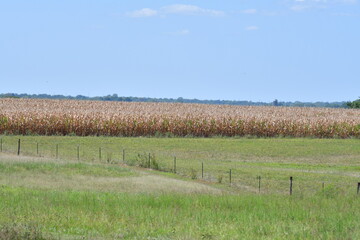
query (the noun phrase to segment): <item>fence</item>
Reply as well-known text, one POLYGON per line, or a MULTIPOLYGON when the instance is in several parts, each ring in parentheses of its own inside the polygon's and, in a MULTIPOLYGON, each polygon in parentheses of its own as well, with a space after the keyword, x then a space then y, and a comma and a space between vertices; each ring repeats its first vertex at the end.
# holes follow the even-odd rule
POLYGON ((75 142, 71 141, 59 143, 51 141, 43 142, 35 142, 27 140, 11 138, 7 140, 0 138, 0 151, 4 153, 13 154, 24 156, 49 158, 57 160, 87 162, 110 164, 123 164, 142 167, 160 171, 171 172, 193 179, 198 179, 210 183, 216 183, 226 185, 230 187, 234 190, 266 194, 272 193, 289 194, 315 194, 331 192, 343 193, 348 192, 355 192, 359 193, 360 187, 360 183, 358 183, 358 176, 345 171, 337 171, 320 169, 297 169, 285 167, 278 163, 276 167, 271 167, 271 164, 247 161, 243 159, 236 161, 226 156, 208 156, 204 153, 195 151, 188 151, 178 156, 171 152, 167 151, 152 151, 148 149, 143 151, 136 148, 126 148, 112 144, 102 143, 102 146, 95 146, 91 143, 84 141, 75 142))

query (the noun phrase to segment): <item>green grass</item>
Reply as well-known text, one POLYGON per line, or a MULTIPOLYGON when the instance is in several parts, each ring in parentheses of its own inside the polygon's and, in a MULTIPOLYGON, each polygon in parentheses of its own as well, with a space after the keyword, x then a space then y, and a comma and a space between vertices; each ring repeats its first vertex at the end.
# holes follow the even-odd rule
POLYGON ((72 191, 42 191, 2 186, 0 195, 1 209, 0 223, 13 222, 17 224, 35 224, 42 227, 43 231, 64 237, 69 236, 104 237, 126 239, 358 239, 360 235, 360 201, 354 194, 345 197, 332 195, 326 196, 316 195, 310 198, 288 197, 269 195, 212 196, 208 195, 164 195, 100 193, 72 191))
POLYGON ((294 139, 280 138, 272 139, 220 138, 130 138, 21 136, 21 157, 16 156, 18 136, 2 136, 3 150, 0 156, 0 233, 10 223, 16 226, 34 226, 47 236, 54 236, 63 239, 79 239, 83 238, 98 239, 356 239, 360 238, 360 202, 356 193, 360 167, 360 139, 294 139), (130 167, 123 164, 122 152, 125 148, 125 163, 135 163, 140 153, 143 157, 153 153, 162 170, 169 172, 161 172, 130 167), (293 195, 289 196, 289 176, 294 178, 293 195), (177 174, 171 173, 174 155, 177 159, 177 174), (261 194, 258 194, 258 179, 261 175, 261 194), (197 180, 191 180, 191 170, 197 174, 197 180), (232 169, 232 185, 229 184, 229 169, 232 169), (201 166, 204 162, 204 179, 201 179, 201 166), (80 160, 77 159, 77 145, 80 149, 80 160), (36 143, 39 143, 39 157, 36 152, 36 143), (58 158, 56 158, 56 144, 58 144, 58 158), (103 149, 99 159, 99 147, 103 149), (222 176, 222 184, 217 183, 222 176))
POLYGON ((83 191, 85 190, 103 192, 151 193, 206 193, 219 194, 223 191, 217 188, 183 179, 179 176, 170 173, 149 171, 127 167, 122 165, 99 163, 75 162, 51 159, 7 156, 4 158, 0 157, 0 185, 20 187, 35 189, 54 190, 52 189, 63 190, 70 190, 83 191))
POLYGON ((141 152, 158 152, 163 154, 176 155, 182 158, 196 158, 200 159, 209 158, 245 160, 247 159, 262 158, 284 160, 290 160, 297 157, 308 159, 327 160, 328 157, 345 156, 359 156, 360 152, 359 147, 360 143, 360 139, 335 139, 285 138, 271 138, 267 139, 261 138, 250 139, 244 138, 143 138, 145 137, 131 138, 101 137, 37 136, 0 136, 3 140, 3 151, 17 152, 17 141, 20 137, 22 141, 22 153, 36 155, 36 143, 39 143, 39 149, 40 155, 52 156, 55 157, 56 144, 59 144, 59 156, 76 159, 77 155, 77 146, 80 146, 80 157, 89 160, 99 160, 98 153, 99 147, 103 147, 103 160, 108 153, 113 153, 114 157, 118 158, 122 158, 122 149, 125 149, 129 154, 141 152))
POLYGON ((28 172, 32 174, 59 174, 64 175, 64 177, 68 176, 79 175, 99 177, 116 177, 131 176, 136 174, 129 169, 116 167, 116 166, 99 165, 82 163, 72 163, 40 162, 15 162, 11 163, 7 162, 0 162, 0 172, 6 174, 10 174, 14 173, 19 174, 23 173, 28 172))
POLYGON ((58 159, 71 162, 78 161, 77 150, 79 145, 79 157, 81 162, 96 163, 123 163, 123 150, 125 150, 125 163, 132 165, 137 163, 139 153, 145 159, 151 152, 162 170, 170 172, 174 170, 174 156, 176 156, 176 169, 178 174, 188 177, 202 178, 202 162, 204 166, 204 180, 215 183, 222 179, 222 183, 228 185, 230 179, 229 172, 232 168, 232 187, 239 191, 254 192, 258 191, 257 175, 262 177, 262 192, 271 193, 288 193, 289 177, 294 177, 294 193, 313 194, 321 188, 323 184, 338 186, 346 191, 354 191, 359 177, 360 161, 360 139, 319 139, 303 138, 299 139, 287 138, 271 138, 267 139, 259 138, 250 139, 244 138, 128 138, 102 137, 67 137, 55 136, 51 137, 37 136, 3 136, 3 151, 16 154, 17 150, 17 140, 21 137, 21 154, 28 156, 37 156, 37 143, 38 145, 39 155, 45 158, 56 158, 56 145, 58 145, 58 159), (98 153, 101 147, 101 159, 98 153))

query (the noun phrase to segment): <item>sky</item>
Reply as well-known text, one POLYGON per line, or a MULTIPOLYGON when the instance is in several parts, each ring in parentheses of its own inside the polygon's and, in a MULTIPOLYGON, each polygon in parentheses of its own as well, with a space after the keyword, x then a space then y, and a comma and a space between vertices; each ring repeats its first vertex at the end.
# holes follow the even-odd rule
POLYGON ((111 94, 122 96, 168 98, 184 98, 261 101, 270 102, 276 99, 280 101, 343 101, 354 100, 360 97, 360 0, 228 0, 224 1, 206 0, 156 0, 150 1, 96 0, 0 0, 0 93, 58 94, 69 95, 101 96, 111 94))

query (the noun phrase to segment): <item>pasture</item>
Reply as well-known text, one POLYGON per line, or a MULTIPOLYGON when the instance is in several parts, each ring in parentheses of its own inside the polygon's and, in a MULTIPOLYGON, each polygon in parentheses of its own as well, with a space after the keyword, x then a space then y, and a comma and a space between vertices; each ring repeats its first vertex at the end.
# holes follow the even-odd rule
POLYGON ((257 193, 259 189, 258 175, 261 177, 261 193, 288 193, 290 175, 294 180, 294 194, 312 195, 321 190, 325 186, 334 186, 345 191, 353 192, 359 179, 360 161, 360 141, 356 139, 312 139, 300 138, 296 139, 282 138, 255 139, 239 138, 126 138, 102 137, 21 136, 2 136, 2 152, 17 154, 18 146, 18 140, 21 139, 21 155, 26 156, 49 158, 74 162, 103 163, 112 166, 118 164, 156 169, 162 172, 172 173, 176 171, 177 175, 190 179, 195 179, 214 184, 221 183, 222 186, 230 187, 230 168, 231 170, 231 190, 239 192, 257 193))
POLYGON ((46 239, 167 239, 311 239, 317 238, 338 239, 359 239, 360 204, 356 190, 359 175, 360 141, 356 139, 227 138, 136 138, 37 136, 2 136, 2 151, 0 159, 0 181, 1 189, 0 200, 2 233, 9 229, 19 233, 30 233, 41 235, 46 239), (139 156, 148 156, 149 152, 160 165, 160 172, 150 168, 139 168, 139 156), (289 196, 289 176, 294 178, 293 194, 289 196), (177 173, 173 172, 173 156, 177 159, 177 173), (257 176, 262 176, 261 189, 259 194, 257 176), (17 156, 18 139, 21 139, 21 153, 17 156), (230 168, 233 172, 231 185, 228 176, 230 168), (202 163, 204 164, 204 179, 201 175, 202 163), (198 175, 192 180, 193 171, 198 175), (125 161, 123 161, 123 149, 125 149, 125 161), (220 173, 224 177, 220 183, 220 173), (101 158, 98 154, 101 147, 101 158))

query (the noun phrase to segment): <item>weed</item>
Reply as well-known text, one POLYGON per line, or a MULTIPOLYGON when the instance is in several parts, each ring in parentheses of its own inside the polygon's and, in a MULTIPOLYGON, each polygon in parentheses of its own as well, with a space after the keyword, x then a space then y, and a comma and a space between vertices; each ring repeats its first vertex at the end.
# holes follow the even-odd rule
POLYGON ((107 156, 107 163, 113 163, 112 158, 112 153, 108 153, 107 156))
POLYGON ((196 178, 197 180, 197 171, 195 169, 191 168, 190 171, 190 175, 191 179, 195 180, 196 178))
POLYGON ((217 177, 217 182, 221 184, 223 180, 223 175, 221 174, 220 173, 217 177))
POLYGON ((150 168, 156 170, 160 170, 160 167, 158 162, 156 159, 155 154, 139 153, 138 153, 135 161, 137 166, 145 168, 150 168))
POLYGON ((0 229, 0 239, 5 240, 46 240, 55 239, 55 238, 49 235, 45 236, 42 232, 40 228, 38 226, 30 224, 29 225, 25 225, 13 224, 14 225, 9 225, 1 226, 0 229))
POLYGON ((336 198, 340 196, 341 196, 342 191, 340 187, 338 186, 336 186, 332 184, 331 185, 327 185, 321 192, 322 195, 326 198, 331 199, 336 198))

